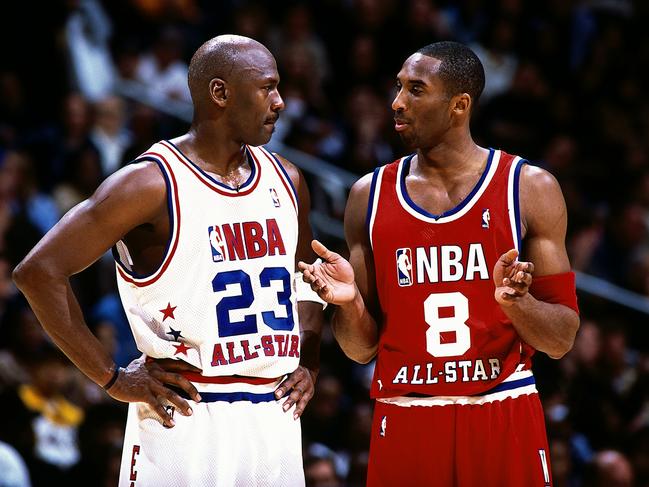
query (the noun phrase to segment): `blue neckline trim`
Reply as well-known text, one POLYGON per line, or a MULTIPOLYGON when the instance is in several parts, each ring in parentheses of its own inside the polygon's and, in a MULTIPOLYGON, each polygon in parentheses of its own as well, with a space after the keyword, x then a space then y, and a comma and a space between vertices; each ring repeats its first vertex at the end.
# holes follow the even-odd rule
POLYGON ((217 180, 204 171, 190 159, 171 141, 165 139, 165 141, 175 148, 179 154, 207 179, 214 184, 222 188, 235 192, 240 192, 252 183, 255 179, 257 168, 254 160, 247 146, 245 146, 246 156, 251 168, 251 173, 248 179, 239 188, 235 188, 228 185, 217 180))
POLYGON ((426 217, 431 218, 436 220, 453 215, 463 209, 473 198, 482 186, 490 170, 495 150, 490 148, 486 166, 479 180, 469 194, 457 206, 438 215, 432 214, 417 205, 410 197, 407 192, 406 183, 406 177, 409 172, 411 162, 415 154, 412 154, 405 159, 402 164, 401 178, 399 182, 401 193, 405 201, 412 209, 426 217))

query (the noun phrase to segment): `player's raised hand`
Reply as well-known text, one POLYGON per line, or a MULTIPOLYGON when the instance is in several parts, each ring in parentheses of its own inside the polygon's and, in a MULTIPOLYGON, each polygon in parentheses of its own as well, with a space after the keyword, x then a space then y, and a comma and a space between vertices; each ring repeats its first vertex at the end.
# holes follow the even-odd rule
POLYGON ((314 395, 314 388, 316 372, 311 371, 300 364, 295 371, 288 375, 287 379, 281 383, 275 392, 275 396, 279 399, 285 395, 287 391, 291 391, 282 407, 284 412, 288 411, 295 403, 296 407, 293 416, 296 420, 301 416, 307 404, 314 395))
POLYGON ((108 389, 108 394, 115 399, 125 402, 144 402, 150 405, 159 416, 164 426, 172 427, 176 424, 166 408, 171 402, 183 415, 188 416, 193 414, 188 402, 166 385, 181 389, 187 393, 197 403, 201 398, 193 384, 179 373, 184 371, 200 373, 200 369, 179 360, 166 359, 147 362, 143 356, 132 361, 127 367, 121 370, 115 384, 108 389))
POLYGON ((504 306, 510 306, 515 303, 518 299, 527 294, 533 278, 534 264, 530 262, 517 261, 518 251, 513 248, 500 257, 494 267, 493 273, 493 277, 496 288, 494 296, 497 302, 504 306))
POLYGON ((299 261, 298 268, 303 272, 303 280, 310 285, 313 291, 317 292, 320 297, 325 301, 332 304, 344 304, 352 301, 356 295, 356 288, 353 269, 350 263, 340 255, 327 249, 323 244, 316 240, 312 240, 312 246, 313 250, 323 261, 309 264, 299 261))

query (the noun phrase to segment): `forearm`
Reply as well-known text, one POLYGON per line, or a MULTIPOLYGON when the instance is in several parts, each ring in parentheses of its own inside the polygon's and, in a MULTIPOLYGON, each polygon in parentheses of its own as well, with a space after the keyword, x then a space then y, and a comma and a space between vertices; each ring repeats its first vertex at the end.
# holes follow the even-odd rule
POLYGON ((320 361, 320 345, 323 322, 324 322, 322 304, 308 301, 298 302, 298 308, 300 327, 300 339, 301 343, 300 358, 300 364, 310 370, 315 379, 319 371, 320 361))
POLYGON ((355 299, 349 303, 337 307, 332 320, 332 329, 336 339, 344 353, 351 359, 360 363, 367 363, 376 355, 378 346, 378 330, 377 323, 369 312, 360 293, 357 292, 355 299))
POLYGON ((57 276, 43 267, 33 264, 28 266, 19 266, 14 273, 14 279, 17 286, 25 296, 39 321, 52 340, 83 373, 99 385, 105 385, 112 376, 115 363, 94 335, 90 331, 85 322, 78 302, 73 292, 67 277, 57 276))
POLYGON ((560 304, 552 304, 537 300, 529 293, 518 299, 510 306, 501 306, 506 315, 510 318, 521 339, 534 348, 545 353, 553 358, 559 359, 572 348, 579 325, 579 318, 576 312, 568 307, 560 304))

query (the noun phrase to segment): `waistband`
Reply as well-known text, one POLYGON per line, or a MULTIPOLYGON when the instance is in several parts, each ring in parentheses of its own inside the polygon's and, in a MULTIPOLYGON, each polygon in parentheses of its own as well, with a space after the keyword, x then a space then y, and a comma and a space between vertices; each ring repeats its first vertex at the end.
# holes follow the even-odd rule
POLYGON ((524 395, 533 394, 538 392, 535 385, 535 380, 531 370, 519 370, 519 368, 502 382, 496 386, 479 395, 465 396, 427 396, 416 394, 385 398, 378 398, 377 401, 388 404, 392 404, 405 407, 416 406, 422 406, 426 407, 435 406, 458 405, 476 405, 499 401, 509 398, 514 398, 524 395))

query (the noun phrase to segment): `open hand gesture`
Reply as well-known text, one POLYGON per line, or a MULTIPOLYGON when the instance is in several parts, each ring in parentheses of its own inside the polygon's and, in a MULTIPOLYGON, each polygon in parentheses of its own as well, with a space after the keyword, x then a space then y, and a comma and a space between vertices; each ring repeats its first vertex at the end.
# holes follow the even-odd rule
POLYGON ((307 264, 301 261, 298 264, 298 268, 302 271, 304 282, 309 283, 312 289, 325 301, 332 304, 344 304, 352 301, 358 292, 354 280, 354 272, 350 263, 340 255, 327 249, 323 244, 316 240, 312 240, 312 247, 315 252, 322 260, 321 262, 316 261, 314 264, 307 264))
POLYGON ((494 267, 493 274, 494 283, 496 287, 494 297, 499 304, 507 307, 512 305, 519 299, 527 294, 533 278, 534 264, 530 262, 522 262, 517 260, 518 254, 517 250, 511 249, 500 257, 494 267))

